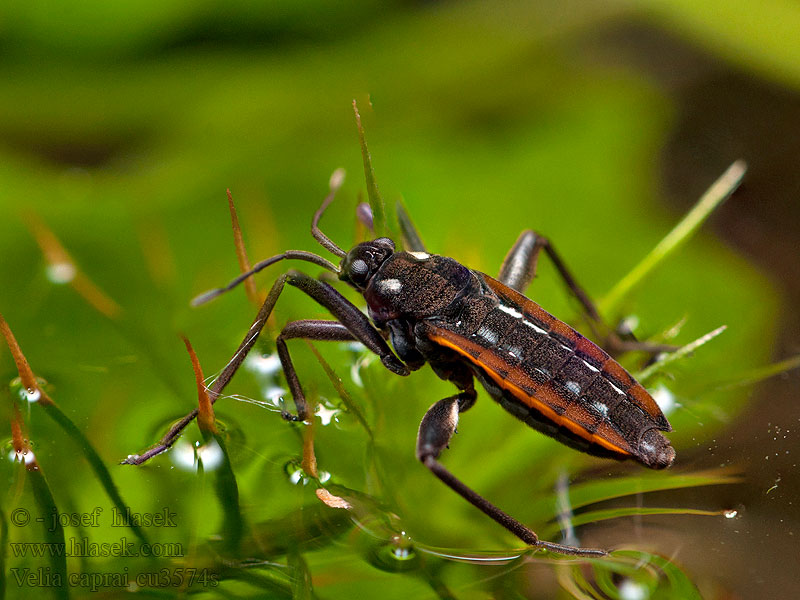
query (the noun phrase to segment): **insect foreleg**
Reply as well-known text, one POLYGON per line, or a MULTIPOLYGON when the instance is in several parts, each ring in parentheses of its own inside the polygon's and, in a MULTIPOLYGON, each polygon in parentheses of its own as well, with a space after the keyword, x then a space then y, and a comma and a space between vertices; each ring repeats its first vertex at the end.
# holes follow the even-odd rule
MULTIPOLYGON (((224 388, 236 372, 256 342, 273 309, 288 278, 288 273, 277 278, 243 340, 232 357, 209 389, 209 396, 212 403, 216 401, 224 388)), ((163 437, 160 442, 140 455, 130 455, 121 463, 139 465, 170 448, 177 440, 185 427, 197 417, 198 409, 196 408, 172 426, 163 437)))
POLYGON ((321 305, 330 311, 332 315, 350 331, 355 339, 363 344, 371 351, 379 356, 384 366, 396 374, 405 376, 410 373, 409 368, 397 358, 379 332, 371 323, 366 315, 362 312, 339 292, 328 284, 296 271, 291 271, 286 275, 290 278, 286 281, 310 296, 321 305))
MULTIPOLYGON (((343 339, 354 339, 360 341, 369 349, 380 356, 382 363, 393 372, 402 375, 409 375, 409 370, 392 352, 386 342, 361 311, 331 286, 297 271, 290 271, 277 279, 270 290, 256 317, 239 347, 210 388, 209 393, 212 403, 218 398, 225 387, 230 381, 256 342, 284 287, 287 283, 303 291, 332 313, 349 333, 350 337, 343 339)), ((140 455, 131 455, 122 462, 128 464, 141 464, 172 446, 178 438, 185 427, 198 415, 196 409, 174 424, 158 444, 140 455)), ((328 334, 336 336, 344 336, 340 329, 323 326, 328 334)), ((305 402, 301 392, 299 397, 303 407, 298 403, 298 412, 304 414, 305 402)), ((296 382, 296 375, 290 361, 286 379, 292 373, 296 382)), ((307 325, 298 325, 298 331, 307 325)), ((287 363, 281 358, 284 368, 287 363)), ((284 352, 287 359, 289 352, 284 352)))

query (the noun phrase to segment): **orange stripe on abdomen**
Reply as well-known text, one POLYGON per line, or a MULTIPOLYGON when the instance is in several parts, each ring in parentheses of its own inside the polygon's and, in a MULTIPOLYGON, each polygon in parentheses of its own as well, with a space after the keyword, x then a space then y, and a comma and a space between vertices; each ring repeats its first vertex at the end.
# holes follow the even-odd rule
POLYGON ((512 394, 514 398, 526 406, 537 411, 558 425, 564 427, 579 437, 613 452, 626 456, 632 456, 632 450, 628 442, 605 420, 600 422, 595 433, 590 432, 578 423, 566 416, 570 401, 562 396, 549 384, 537 384, 529 378, 522 369, 509 365, 490 351, 452 332, 435 326, 429 336, 430 340, 453 350, 483 370, 498 386, 512 394), (560 415, 554 407, 561 409, 565 413, 560 415), (505 377, 498 374, 500 370, 506 372, 505 377), (532 390, 529 394, 524 388, 532 390))

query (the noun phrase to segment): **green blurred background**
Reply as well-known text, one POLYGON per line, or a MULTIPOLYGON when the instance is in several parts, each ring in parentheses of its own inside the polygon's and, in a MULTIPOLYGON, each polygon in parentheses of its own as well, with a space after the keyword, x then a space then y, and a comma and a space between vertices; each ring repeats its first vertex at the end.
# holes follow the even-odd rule
MULTIPOLYGON (((177 468, 173 451, 140 468, 116 466, 127 454, 143 450, 197 401, 192 372, 179 333, 189 336, 208 375, 223 368, 256 311, 240 290, 199 309, 189 308, 190 298, 238 274, 224 190, 231 188, 252 260, 290 248, 321 251, 307 231, 334 168, 345 167, 349 179, 322 223, 326 233, 344 247, 355 241, 354 207, 365 188, 351 101, 359 101, 379 186, 385 198, 402 198, 430 249, 492 274, 523 227, 546 233, 592 296, 601 297, 652 248, 731 161, 742 157, 751 165, 743 186, 694 239, 645 281, 610 320, 635 314, 643 338, 686 320, 675 343, 686 343, 724 323, 729 330, 674 369, 666 384, 680 403, 670 414, 680 473, 725 467, 742 474, 741 483, 627 497, 622 504, 739 510, 738 518, 670 516, 612 520, 578 530, 582 545, 634 548, 670 557, 708 598, 793 597, 797 592, 797 374, 756 386, 722 389, 714 385, 798 351, 800 140, 800 8, 793 2, 357 2, 229 2, 4 3, 0 15, 0 307, 37 375, 49 381, 52 397, 93 443, 132 509, 153 512, 167 506, 179 516, 178 528, 147 530, 156 541, 186 543, 191 555, 181 560, 69 559, 70 571, 107 572, 192 564, 221 525, 212 479, 177 468), (117 317, 107 318, 66 285, 52 283, 33 232, 46 222, 86 276, 121 307, 117 317)), ((427 369, 401 381, 373 363, 363 368, 364 390, 350 377, 352 350, 317 344, 365 412, 375 436, 375 449, 351 413, 342 412, 334 425, 316 427, 317 458, 335 483, 374 497, 395 528, 426 546, 480 550, 516 548, 520 544, 433 479, 413 457, 417 424, 430 403, 453 392, 427 369), (365 467, 365 445, 384 467, 378 474, 365 467)), ((375 558, 345 514, 337 534, 310 549, 302 531, 259 572, 287 582, 285 565, 306 564, 317 597, 421 597, 500 598, 566 596, 551 562, 480 566, 441 561, 434 567, 404 570, 375 558)), ((483 395, 466 416, 444 462, 475 488, 526 523, 542 525, 530 505, 552 493, 559 474, 579 482, 640 473, 639 467, 589 459, 524 428, 483 395)), ((294 485, 287 475, 302 451, 299 430, 255 404, 225 399, 215 407, 230 433, 229 445, 246 523, 265 523, 319 504, 311 486, 294 485)), ((34 406, 25 406, 23 417, 60 511, 82 513, 111 505, 76 444, 34 406)), ((574 323, 578 312, 546 262, 528 294, 549 311, 574 323)), ((337 394, 302 341, 292 348, 307 391, 338 406, 337 394)), ((278 304, 277 321, 325 317, 320 308, 290 289, 278 304)), ((4 514, 31 500, 24 478, 3 456, 9 489, 0 502, 4 514)), ((243 597, 280 596, 283 588, 228 580, 208 593, 243 597)), ((228 392, 263 399, 254 374, 242 371, 228 392)), ((39 530, 11 526, 10 541, 41 541, 39 530)), ((22 586, 6 575, 7 597, 51 590, 22 586)), ((0 350, 0 380, 17 376, 10 353, 0 350)), ((88 532, 92 541, 118 540, 121 531, 105 526, 88 532)), ((4 569, 39 568, 41 561, 7 556, 4 569)), ((265 289, 282 269, 276 266, 257 280, 265 289)), ((1 408, 8 424, 13 413, 8 393, 1 408)), ((160 593, 180 596, 181 586, 167 585, 160 593)))

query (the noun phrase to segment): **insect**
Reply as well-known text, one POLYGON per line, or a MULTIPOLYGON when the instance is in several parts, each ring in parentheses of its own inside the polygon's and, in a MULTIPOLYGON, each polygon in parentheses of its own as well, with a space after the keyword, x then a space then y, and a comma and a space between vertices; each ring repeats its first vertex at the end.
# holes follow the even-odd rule
MULTIPOLYGON (((225 286, 198 297, 194 304, 204 303, 241 283, 253 274, 281 260, 303 260, 329 270, 360 293, 367 304, 368 317, 330 284, 291 269, 276 280, 242 344, 210 390, 212 398, 217 398, 249 352, 286 284, 300 289, 329 311, 336 320, 300 320, 289 322, 276 339, 277 350, 297 412, 283 412, 286 420, 303 421, 309 417, 308 405, 285 342, 291 339, 362 342, 391 372, 404 376, 428 363, 439 377, 454 384, 459 392, 433 404, 420 422, 416 450, 417 457, 437 478, 527 544, 563 554, 593 556, 606 554, 604 550, 574 547, 540 540, 533 531, 472 490, 437 460, 455 432, 460 415, 473 406, 477 398, 476 379, 501 406, 528 425, 576 449, 596 456, 635 460, 655 470, 670 466, 676 454, 663 434, 672 428, 650 394, 607 352, 521 294, 534 276, 539 255, 543 249, 593 322, 599 323, 600 315, 547 239, 530 230, 523 231, 503 262, 497 279, 466 267, 451 258, 428 253, 408 220, 404 221, 407 251, 398 251, 393 240, 382 236, 344 251, 321 231, 318 223, 337 191, 333 188, 313 217, 311 231, 317 242, 340 259, 339 266, 311 252, 290 250, 266 259, 225 286)), ((138 465, 168 448, 197 412, 193 412, 172 428, 158 446, 124 461, 138 465)))

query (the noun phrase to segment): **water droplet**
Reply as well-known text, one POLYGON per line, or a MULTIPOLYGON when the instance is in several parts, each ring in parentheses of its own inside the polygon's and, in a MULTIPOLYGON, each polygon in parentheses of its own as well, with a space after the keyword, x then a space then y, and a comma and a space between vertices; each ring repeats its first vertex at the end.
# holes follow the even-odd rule
POLYGON ((617 327, 617 331, 622 335, 629 334, 633 334, 639 326, 640 320, 638 316, 634 314, 635 315, 628 315, 622 319, 617 327))
POLYGON ((248 370, 260 376, 273 376, 281 370, 281 365, 280 360, 277 354, 263 355, 255 353, 250 353, 244 361, 244 367, 248 370))
POLYGON ((359 354, 363 353, 367 348, 360 342, 354 341, 352 342, 346 342, 347 349, 354 353, 359 354))
POLYGON ((419 557, 410 538, 403 531, 399 534, 393 535, 390 539, 378 544, 372 546, 368 554, 368 559, 371 564, 379 569, 390 572, 406 572, 418 568, 419 562, 419 557))
POLYGON ((346 346, 353 354, 353 361, 350 367, 350 375, 353 382, 359 387, 363 388, 364 386, 360 371, 365 368, 378 357, 371 353, 365 354, 366 348, 361 343, 355 342, 349 342, 346 346))
POLYGON ((287 395, 287 390, 281 387, 273 385, 268 387, 264 389, 263 394, 265 398, 275 406, 281 408, 283 407, 283 396, 287 395))
POLYGON ((363 388, 364 386, 363 381, 360 374, 360 368, 361 366, 360 361, 355 361, 351 366, 350 371, 350 375, 352 380, 357 387, 363 388))
POLYGON ((287 475, 290 482, 294 485, 301 485, 305 486, 312 482, 313 478, 306 474, 298 460, 291 460, 284 466, 284 470, 287 475))
POLYGON ((336 407, 332 406, 322 398, 320 398, 320 403, 317 405, 315 413, 320 420, 320 422, 323 426, 327 426, 332 422, 339 422, 338 416, 342 411, 336 407))
POLYGON ((649 589, 641 583, 629 579, 625 579, 618 585, 619 596, 621 600, 645 600, 650 597, 649 589))
POLYGON ((23 452, 17 452, 12 449, 8 455, 9 460, 16 462, 21 462, 27 465, 35 462, 35 456, 32 450, 29 449, 23 452))
POLYGON ((46 269, 46 276, 53 284, 65 284, 71 282, 74 278, 76 274, 76 268, 72 263, 66 262, 49 264, 46 269))
MULTIPOLYGON (((41 399, 42 393, 38 387, 34 388, 28 388, 24 387, 20 377, 13 378, 9 385, 12 394, 17 396, 20 400, 32 403, 39 401, 41 399)), ((37 378, 37 384, 45 384, 44 380, 37 378)))

